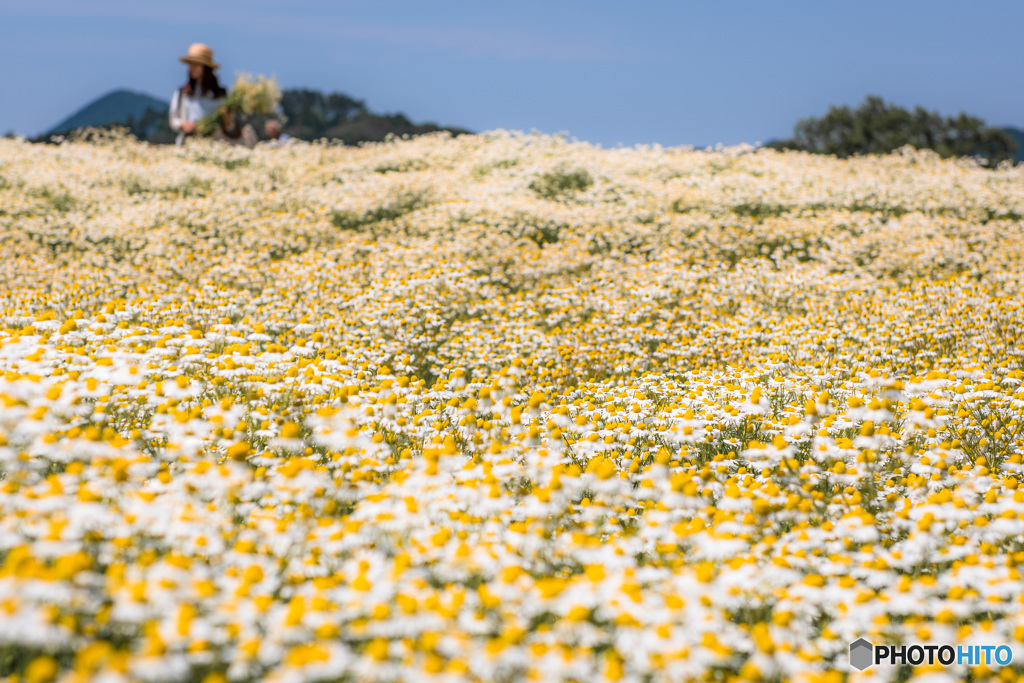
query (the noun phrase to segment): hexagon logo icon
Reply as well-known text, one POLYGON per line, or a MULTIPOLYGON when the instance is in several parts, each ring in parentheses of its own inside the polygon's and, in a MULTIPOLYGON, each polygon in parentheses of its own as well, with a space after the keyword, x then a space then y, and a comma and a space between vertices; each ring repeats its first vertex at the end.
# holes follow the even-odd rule
POLYGON ((873 645, 864 638, 860 638, 850 644, 849 649, 850 665, 862 672, 873 664, 873 645))

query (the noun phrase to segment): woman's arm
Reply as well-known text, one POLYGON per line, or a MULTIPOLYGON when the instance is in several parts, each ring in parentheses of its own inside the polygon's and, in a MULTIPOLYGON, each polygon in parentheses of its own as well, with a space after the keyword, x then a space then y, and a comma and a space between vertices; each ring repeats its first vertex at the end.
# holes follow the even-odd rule
POLYGON ((182 130, 182 123, 184 119, 179 115, 180 101, 180 90, 175 90, 170 104, 169 115, 169 124, 172 131, 179 132, 182 130))
POLYGON ((195 122, 189 120, 181 115, 181 91, 177 89, 172 97, 169 114, 169 124, 171 129, 176 132, 183 132, 187 134, 191 134, 195 132, 195 122))
POLYGON ((240 137, 242 133, 233 115, 225 106, 221 106, 219 110, 221 127, 222 130, 227 137, 231 139, 236 139, 240 137))

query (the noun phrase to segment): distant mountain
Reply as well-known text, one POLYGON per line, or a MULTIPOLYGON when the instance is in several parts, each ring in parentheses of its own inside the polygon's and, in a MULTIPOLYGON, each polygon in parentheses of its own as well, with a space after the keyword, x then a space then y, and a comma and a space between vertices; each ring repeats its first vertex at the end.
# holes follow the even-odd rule
POLYGON ((165 116, 169 108, 169 103, 146 94, 120 89, 106 94, 88 104, 53 127, 44 136, 63 134, 76 129, 90 127, 100 127, 116 124, 122 124, 130 119, 136 121, 141 119, 151 110, 165 116))
MULTIPOLYGON (((432 123, 414 123, 401 113, 379 115, 367 109, 364 102, 342 93, 328 93, 307 89, 286 89, 282 91, 281 110, 285 123, 283 132, 300 139, 314 140, 323 138, 337 140, 349 145, 385 140, 388 135, 418 135, 442 130, 458 135, 470 131, 454 127, 442 127, 432 123)), ((174 143, 175 137, 168 124, 169 103, 145 94, 124 90, 116 90, 98 98, 35 139, 42 142, 78 129, 90 127, 124 127, 138 139, 158 144, 174 143)), ((268 116, 243 116, 242 121, 253 124, 259 138, 265 138, 265 126, 268 116)))

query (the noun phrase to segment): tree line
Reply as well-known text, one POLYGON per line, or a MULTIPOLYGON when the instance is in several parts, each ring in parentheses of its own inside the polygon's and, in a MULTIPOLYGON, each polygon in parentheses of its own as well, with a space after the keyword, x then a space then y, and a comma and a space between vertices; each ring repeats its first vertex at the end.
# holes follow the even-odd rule
POLYGON ((844 158, 856 155, 888 153, 907 145, 920 149, 931 149, 943 157, 976 157, 989 167, 1014 158, 1019 147, 1010 134, 1004 130, 986 125, 982 119, 962 113, 955 116, 945 117, 918 107, 911 111, 886 102, 879 96, 869 96, 858 108, 852 109, 848 106, 832 106, 823 117, 802 119, 796 124, 792 138, 770 142, 767 147, 798 150, 844 158))

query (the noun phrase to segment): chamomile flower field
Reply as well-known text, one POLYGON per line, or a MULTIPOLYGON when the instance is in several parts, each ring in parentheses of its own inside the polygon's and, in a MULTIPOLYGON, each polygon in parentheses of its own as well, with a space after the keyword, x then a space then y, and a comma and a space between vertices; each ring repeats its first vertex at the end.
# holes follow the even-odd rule
POLYGON ((0 139, 0 676, 23 681, 666 681, 1016 680, 1024 670, 1024 473, 1024 311, 1024 168, 989 169, 919 151, 847 160, 767 150, 602 149, 560 138, 499 132, 454 138, 436 135, 358 148, 302 143, 245 150, 199 142, 179 151, 114 138, 47 146, 0 139), (850 669, 847 645, 862 636, 876 643, 1009 644, 1018 652, 1011 665, 850 669))

